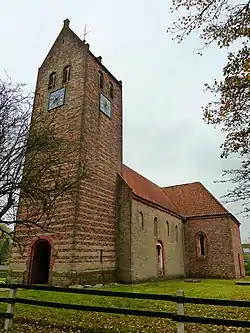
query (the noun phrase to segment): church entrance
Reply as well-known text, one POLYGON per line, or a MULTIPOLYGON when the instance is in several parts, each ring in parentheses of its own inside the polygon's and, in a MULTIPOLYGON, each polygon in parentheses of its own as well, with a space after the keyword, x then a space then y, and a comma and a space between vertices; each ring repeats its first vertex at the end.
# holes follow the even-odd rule
POLYGON ((50 262, 51 248, 50 243, 46 240, 39 240, 34 244, 31 262, 31 269, 30 274, 29 283, 34 284, 44 284, 48 283, 49 279, 50 262))
POLYGON ((164 266, 163 261, 164 263, 163 256, 163 246, 162 242, 158 241, 156 246, 157 256, 157 275, 159 276, 164 275, 164 266))

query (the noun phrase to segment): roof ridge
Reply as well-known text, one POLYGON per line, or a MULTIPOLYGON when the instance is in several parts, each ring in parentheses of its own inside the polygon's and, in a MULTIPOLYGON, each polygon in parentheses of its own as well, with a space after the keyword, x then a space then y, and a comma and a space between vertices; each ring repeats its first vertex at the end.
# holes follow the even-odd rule
POLYGON ((184 183, 173 185, 161 187, 164 189, 176 187, 181 186, 189 185, 193 184, 197 184, 197 183, 202 185, 202 183, 198 181, 192 181, 194 182, 184 183))

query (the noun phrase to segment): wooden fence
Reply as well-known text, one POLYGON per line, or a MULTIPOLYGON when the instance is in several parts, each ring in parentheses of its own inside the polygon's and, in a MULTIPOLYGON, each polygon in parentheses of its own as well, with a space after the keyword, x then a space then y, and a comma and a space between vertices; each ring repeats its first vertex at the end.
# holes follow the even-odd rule
POLYGON ((193 304, 200 304, 226 306, 241 307, 250 308, 250 301, 225 300, 221 299, 208 299, 185 297, 183 291, 178 291, 175 295, 151 294, 124 292, 119 292, 91 289, 80 289, 46 286, 42 286, 18 284, 1 284, 0 288, 10 288, 10 294, 8 298, 0 298, 0 302, 7 303, 7 312, 0 313, 0 317, 4 317, 5 321, 4 328, 6 331, 12 327, 14 315, 14 306, 16 303, 47 307, 56 308, 105 313, 137 316, 150 317, 167 318, 177 322, 177 333, 184 333, 184 323, 194 323, 220 325, 234 327, 250 328, 250 321, 246 320, 239 320, 212 318, 204 317, 188 316, 184 314, 184 304, 190 303, 193 304), (17 289, 35 290, 79 294, 98 296, 105 296, 127 298, 134 299, 155 300, 175 302, 177 310, 176 313, 170 312, 116 308, 93 306, 86 305, 68 304, 53 302, 43 301, 21 298, 17 297, 17 289))

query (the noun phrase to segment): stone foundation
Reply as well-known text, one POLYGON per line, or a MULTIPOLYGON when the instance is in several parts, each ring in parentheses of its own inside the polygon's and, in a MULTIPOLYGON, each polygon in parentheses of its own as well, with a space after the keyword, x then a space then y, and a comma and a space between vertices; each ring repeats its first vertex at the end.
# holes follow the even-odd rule
POLYGON ((13 284, 18 283, 25 283, 26 281, 26 272, 24 271, 9 271, 7 275, 6 282, 9 283, 15 283, 13 284))
POLYGON ((59 272, 53 272, 51 284, 54 285, 63 285, 65 286, 78 284, 83 285, 107 284, 114 282, 116 282, 116 271, 114 270, 107 270, 105 271, 100 271, 78 272, 67 273, 59 272))
MULTIPOLYGON (((50 278, 49 284, 53 285, 62 286, 66 286, 78 284, 84 285, 107 284, 114 282, 116 282, 116 270, 107 270, 103 271, 76 272, 71 273, 67 272, 53 272, 50 278)), ((7 283, 28 283, 26 271, 9 271, 7 278, 7 283)))

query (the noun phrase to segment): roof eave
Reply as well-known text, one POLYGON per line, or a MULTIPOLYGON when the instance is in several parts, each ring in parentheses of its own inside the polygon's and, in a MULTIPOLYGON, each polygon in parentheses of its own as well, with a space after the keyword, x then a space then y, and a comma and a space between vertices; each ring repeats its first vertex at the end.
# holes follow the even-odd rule
POLYGON ((231 217, 234 222, 238 225, 242 224, 236 219, 234 215, 228 212, 228 213, 209 214, 204 215, 200 215, 186 216, 186 219, 193 219, 202 218, 206 219, 204 218, 219 217, 231 217))
POLYGON ((183 217, 177 213, 170 210, 164 206, 156 203, 144 198, 141 196, 132 191, 132 197, 137 200, 152 206, 155 208, 162 210, 168 213, 169 214, 174 216, 180 219, 184 218, 183 217))

